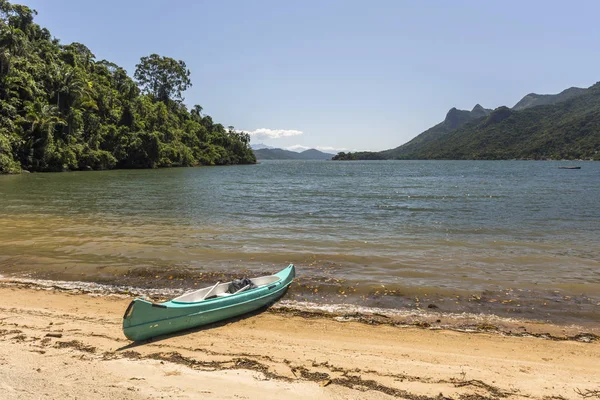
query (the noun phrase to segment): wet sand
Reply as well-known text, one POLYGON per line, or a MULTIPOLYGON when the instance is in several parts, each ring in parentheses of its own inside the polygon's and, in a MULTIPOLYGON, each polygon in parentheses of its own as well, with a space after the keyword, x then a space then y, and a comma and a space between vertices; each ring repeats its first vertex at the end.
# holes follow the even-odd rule
MULTIPOLYGON (((360 319, 288 312, 282 309, 272 309, 235 320, 134 345, 124 337, 121 330, 121 316, 131 298, 115 296, 101 296, 17 287, 1 287, 0 291, 3 301, 0 312, 0 389, 6 399, 69 398, 103 399, 108 398, 137 399, 181 398, 230 399, 312 398, 319 399, 381 399, 392 398, 423 399, 490 399, 494 398, 529 399, 559 398, 580 400, 581 394, 600 390, 600 341, 593 335, 572 337, 567 340, 553 340, 540 337, 508 335, 499 331, 472 333, 432 328, 424 323, 421 327, 380 323, 375 319, 360 319)), ((553 331, 554 337, 568 338, 568 328, 536 325, 520 327, 528 331, 553 331)))

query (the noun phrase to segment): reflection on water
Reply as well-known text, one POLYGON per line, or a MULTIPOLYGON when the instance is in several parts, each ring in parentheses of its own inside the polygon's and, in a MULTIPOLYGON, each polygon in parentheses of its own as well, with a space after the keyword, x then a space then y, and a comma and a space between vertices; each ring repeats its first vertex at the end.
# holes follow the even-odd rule
MULTIPOLYGON (((151 271, 148 276, 158 276, 155 271, 178 271, 186 277, 201 272, 271 272, 290 262, 298 265, 299 280, 289 296, 307 300, 349 302, 395 307, 423 307, 425 294, 439 305, 457 310, 511 312, 539 318, 598 321, 600 287, 600 163, 581 163, 582 170, 559 170, 560 162, 453 162, 435 161, 360 162, 272 161, 252 166, 0 176, 0 274, 30 274, 58 279, 98 280, 118 282, 136 275, 133 270, 151 271)), ((174 283, 154 279, 143 284, 168 286, 174 283)), ((189 285, 185 278, 177 284, 189 285)))

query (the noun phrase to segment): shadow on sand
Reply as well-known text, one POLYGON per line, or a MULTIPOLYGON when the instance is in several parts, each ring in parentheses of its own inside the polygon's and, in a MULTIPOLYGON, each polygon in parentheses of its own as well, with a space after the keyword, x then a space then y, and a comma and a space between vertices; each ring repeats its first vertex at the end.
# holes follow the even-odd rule
POLYGON ((244 320, 264 313, 271 305, 267 305, 254 311, 238 316, 217 322, 197 327, 187 329, 169 334, 157 336, 152 338, 140 341, 135 341, 116 349, 116 352, 132 349, 146 344, 159 342, 167 339, 186 335, 191 333, 203 331, 218 328, 226 325, 244 320))

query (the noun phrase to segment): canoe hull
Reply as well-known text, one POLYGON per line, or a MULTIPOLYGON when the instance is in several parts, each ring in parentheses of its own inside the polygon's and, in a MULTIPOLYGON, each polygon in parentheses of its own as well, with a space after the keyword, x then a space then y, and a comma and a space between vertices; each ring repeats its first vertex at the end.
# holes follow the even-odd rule
POLYGON ((152 303, 142 299, 135 299, 130 305, 124 316, 123 325, 123 330, 126 337, 131 340, 138 341, 183 330, 201 326, 242 315, 269 305, 284 295, 295 275, 295 267, 291 265, 274 276, 281 278, 272 284, 254 289, 231 296, 206 300, 195 303, 178 303, 173 301, 157 304, 152 303))

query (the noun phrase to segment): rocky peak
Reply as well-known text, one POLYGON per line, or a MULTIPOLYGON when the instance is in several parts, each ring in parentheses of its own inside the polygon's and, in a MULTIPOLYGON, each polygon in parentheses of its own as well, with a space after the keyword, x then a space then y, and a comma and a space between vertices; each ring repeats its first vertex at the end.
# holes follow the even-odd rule
POLYGON ((469 120, 470 120, 470 112, 465 110, 460 110, 454 107, 453 106, 448 112, 444 121, 444 125, 451 130, 456 128, 456 127, 460 126, 469 120))
POLYGON ((472 110, 471 113, 473 118, 478 118, 489 115, 490 114, 490 110, 487 110, 480 105, 481 104, 476 104, 472 110))

